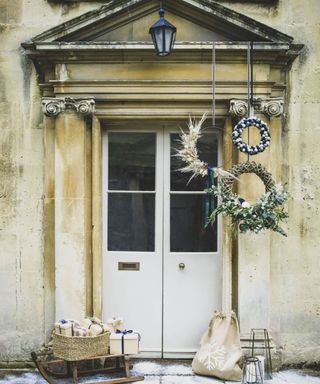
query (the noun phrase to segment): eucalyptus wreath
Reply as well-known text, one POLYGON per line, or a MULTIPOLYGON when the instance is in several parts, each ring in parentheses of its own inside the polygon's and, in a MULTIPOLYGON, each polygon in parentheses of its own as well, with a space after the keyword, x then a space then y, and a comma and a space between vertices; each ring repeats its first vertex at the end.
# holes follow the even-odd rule
POLYGON ((265 123, 260 119, 256 117, 250 117, 248 118, 243 118, 234 128, 232 134, 232 138, 233 142, 238 149, 242 152, 248 153, 250 155, 254 155, 262 152, 268 147, 270 143, 270 138, 271 140, 269 129, 266 123, 265 123), (249 126, 254 126, 258 128, 260 132, 261 136, 260 142, 256 145, 250 145, 243 142, 242 137, 243 129, 251 127, 249 126))
POLYGON ((248 163, 239 164, 233 167, 229 172, 235 176, 239 176, 242 173, 255 173, 261 178, 265 185, 266 192, 255 200, 257 201, 252 205, 236 194, 232 192, 232 186, 234 179, 228 178, 218 181, 217 186, 213 185, 205 192, 219 198, 219 204, 211 213, 208 220, 209 224, 213 224, 219 214, 230 216, 232 220, 231 223, 232 228, 235 232, 238 228, 242 234, 250 231, 257 233, 265 229, 269 229, 279 233, 284 236, 287 236, 285 231, 279 224, 288 218, 288 213, 285 211, 284 204, 288 198, 288 193, 279 185, 275 185, 269 172, 262 166, 253 162, 246 162, 248 163))

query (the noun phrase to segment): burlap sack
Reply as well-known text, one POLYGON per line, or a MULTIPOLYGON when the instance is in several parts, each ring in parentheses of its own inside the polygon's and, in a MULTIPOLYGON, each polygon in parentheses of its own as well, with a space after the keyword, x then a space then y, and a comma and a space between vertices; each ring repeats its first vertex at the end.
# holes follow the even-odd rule
POLYGON ((214 376, 221 379, 238 381, 241 380, 242 372, 238 363, 242 359, 242 355, 238 322, 235 313, 225 314, 218 312, 217 311, 210 322, 207 330, 202 337, 200 343, 200 347, 193 360, 192 365, 193 370, 196 374, 208 376, 214 376))

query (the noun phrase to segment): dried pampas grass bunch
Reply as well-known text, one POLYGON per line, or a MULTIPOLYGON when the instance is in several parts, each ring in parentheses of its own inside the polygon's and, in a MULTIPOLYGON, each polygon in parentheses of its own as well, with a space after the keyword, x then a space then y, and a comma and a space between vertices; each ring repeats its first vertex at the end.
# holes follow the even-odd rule
MULTIPOLYGON (((175 156, 181 159, 186 165, 178 170, 181 172, 186 173, 191 173, 192 175, 189 181, 197 176, 206 177, 208 176, 208 172, 209 164, 201 160, 198 153, 197 147, 197 143, 201 136, 201 131, 202 125, 206 119, 207 115, 205 112, 200 120, 193 119, 189 116, 188 127, 188 131, 184 132, 181 128, 181 133, 180 138, 181 148, 177 150, 177 154, 175 156)), ((230 177, 234 179, 238 179, 234 175, 220 168, 215 167, 213 170, 214 177, 230 177)))
POLYGON ((185 132, 181 129, 180 141, 182 146, 177 152, 176 156, 182 160, 186 165, 178 170, 184 173, 192 173, 192 177, 199 176, 206 177, 208 173, 208 163, 200 160, 199 157, 197 147, 197 143, 201 136, 201 129, 202 125, 206 118, 206 112, 198 122, 190 117, 189 116, 188 126, 188 130, 189 131, 185 132))

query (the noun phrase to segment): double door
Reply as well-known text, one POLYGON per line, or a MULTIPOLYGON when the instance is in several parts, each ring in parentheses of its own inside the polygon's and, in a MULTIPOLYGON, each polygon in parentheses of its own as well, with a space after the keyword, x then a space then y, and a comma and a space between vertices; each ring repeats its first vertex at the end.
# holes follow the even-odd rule
MULTIPOLYGON (((221 256, 219 250, 219 225, 204 230, 204 205, 206 180, 201 178, 190 179, 191 174, 183 174, 179 170, 183 165, 176 155, 176 151, 179 146, 179 123, 157 125, 145 122, 135 124, 119 125, 108 124, 104 132, 103 144, 104 162, 104 197, 103 316, 105 321, 109 316, 120 316, 124 318, 126 328, 138 330, 141 335, 141 351, 143 356, 158 357, 191 357, 196 350, 202 335, 214 310, 219 310, 221 306, 221 256)), ((217 165, 219 154, 219 138, 215 133, 207 131, 200 141, 198 147, 201 158, 213 165, 217 165)))

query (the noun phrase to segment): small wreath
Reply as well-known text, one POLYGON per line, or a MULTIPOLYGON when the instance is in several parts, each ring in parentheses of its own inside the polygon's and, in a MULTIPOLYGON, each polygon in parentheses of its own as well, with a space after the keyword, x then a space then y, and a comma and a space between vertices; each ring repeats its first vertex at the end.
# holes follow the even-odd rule
POLYGON ((246 162, 234 166, 229 172, 232 176, 219 181, 217 186, 214 185, 206 191, 219 198, 219 204, 216 209, 212 212, 209 218, 209 222, 213 224, 218 214, 230 216, 232 220, 232 227, 235 231, 238 227, 242 234, 249 231, 257 233, 264 229, 270 229, 286 236, 285 231, 278 224, 288 218, 288 213, 285 211, 283 206, 288 197, 288 193, 280 186, 276 186, 270 173, 260 164, 253 162, 246 162), (264 183, 266 192, 256 200, 255 204, 252 205, 236 194, 232 192, 232 189, 235 178, 244 173, 255 173, 264 183))
POLYGON ((250 155, 254 155, 262 152, 269 146, 271 137, 267 124, 260 119, 256 117, 250 117, 248 118, 243 118, 234 128, 232 134, 232 138, 233 142, 238 149, 242 152, 248 153, 250 155), (260 131, 261 137, 261 141, 257 145, 253 145, 253 146, 243 142, 242 137, 242 130, 251 126, 256 126, 260 131))

